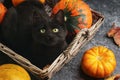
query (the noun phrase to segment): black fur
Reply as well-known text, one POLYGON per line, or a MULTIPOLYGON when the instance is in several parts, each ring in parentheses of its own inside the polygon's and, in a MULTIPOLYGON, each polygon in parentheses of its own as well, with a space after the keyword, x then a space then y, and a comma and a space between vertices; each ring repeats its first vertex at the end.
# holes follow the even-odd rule
POLYGON ((1 25, 1 27, 2 41, 8 46, 23 56, 27 58, 34 64, 40 67, 44 67, 47 64, 51 64, 62 51, 66 49, 67 45, 66 40, 67 31, 64 20, 64 15, 63 11, 60 11, 55 15, 51 17, 48 16, 45 11, 44 7, 45 6, 40 3, 36 1, 26 1, 15 7, 13 7, 9 9, 1 25), (41 33, 41 30, 46 30, 45 33, 41 33), (57 29, 57 32, 53 32, 55 31, 52 29, 57 29))

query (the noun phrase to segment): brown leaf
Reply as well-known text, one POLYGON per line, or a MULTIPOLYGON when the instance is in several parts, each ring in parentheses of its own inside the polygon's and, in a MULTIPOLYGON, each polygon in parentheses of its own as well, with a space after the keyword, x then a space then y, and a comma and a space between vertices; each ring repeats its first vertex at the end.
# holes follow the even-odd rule
POLYGON ((107 34, 108 36, 109 37, 113 37, 119 30, 120 32, 120 27, 118 27, 114 24, 116 23, 113 23, 112 27, 107 34))
POLYGON ((113 36, 115 37, 113 37, 116 44, 120 47, 120 30, 113 36))
POLYGON ((107 34, 109 38, 110 37, 113 37, 115 42, 119 47, 120 45, 120 27, 116 26, 114 22, 112 26, 112 27, 107 34))
POLYGON ((116 80, 120 79, 120 74, 115 74, 117 75, 111 76, 105 79, 106 80, 116 80))

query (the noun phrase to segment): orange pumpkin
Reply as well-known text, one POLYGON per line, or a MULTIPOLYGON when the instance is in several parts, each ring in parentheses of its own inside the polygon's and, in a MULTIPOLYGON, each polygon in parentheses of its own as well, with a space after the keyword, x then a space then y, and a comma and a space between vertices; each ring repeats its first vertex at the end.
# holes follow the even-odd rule
MULTIPOLYGON (((13 5, 16 6, 26 0, 12 0, 13 5)), ((41 3, 45 3, 45 0, 39 0, 41 3)))
POLYGON ((90 7, 85 2, 81 0, 60 0, 55 6, 53 9, 52 14, 53 12, 53 16, 55 14, 60 10, 64 10, 66 18, 66 21, 68 25, 68 30, 70 26, 71 27, 72 27, 76 33, 78 33, 80 29, 85 28, 90 28, 92 24, 92 15, 90 7))
POLYGON ((95 47, 94 47, 90 49, 85 52, 82 58, 81 65, 81 69, 82 67, 83 72, 92 77, 99 78, 103 78, 109 76, 114 70, 116 66, 116 59, 113 52, 109 49, 103 46, 97 46, 95 47))
POLYGON ((29 75, 25 69, 18 65, 14 64, 2 64, 4 65, 0 65, 0 80, 31 80, 30 76, 29 75))
POLYGON ((7 10, 7 9, 1 2, 0 5, 0 23, 1 23, 4 17, 7 10))

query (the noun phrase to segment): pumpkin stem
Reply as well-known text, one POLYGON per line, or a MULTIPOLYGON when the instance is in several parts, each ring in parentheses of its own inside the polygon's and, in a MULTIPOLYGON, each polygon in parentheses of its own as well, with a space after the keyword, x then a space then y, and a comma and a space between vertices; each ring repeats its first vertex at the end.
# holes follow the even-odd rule
POLYGON ((97 60, 102 60, 102 57, 101 56, 97 56, 97 60))

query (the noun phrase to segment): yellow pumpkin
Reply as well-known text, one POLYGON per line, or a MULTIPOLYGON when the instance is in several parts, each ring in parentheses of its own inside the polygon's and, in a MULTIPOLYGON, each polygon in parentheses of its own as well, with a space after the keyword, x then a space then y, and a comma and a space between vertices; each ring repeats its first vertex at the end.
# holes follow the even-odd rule
POLYGON ((31 80, 30 76, 29 75, 25 69, 18 65, 14 64, 4 64, 0 66, 0 80, 31 80))
POLYGON ((103 78, 109 76, 114 70, 116 66, 116 59, 113 52, 109 49, 103 46, 98 46, 94 47, 90 49, 85 52, 82 58, 81 65, 81 67, 84 73, 92 77, 97 78, 103 78))

